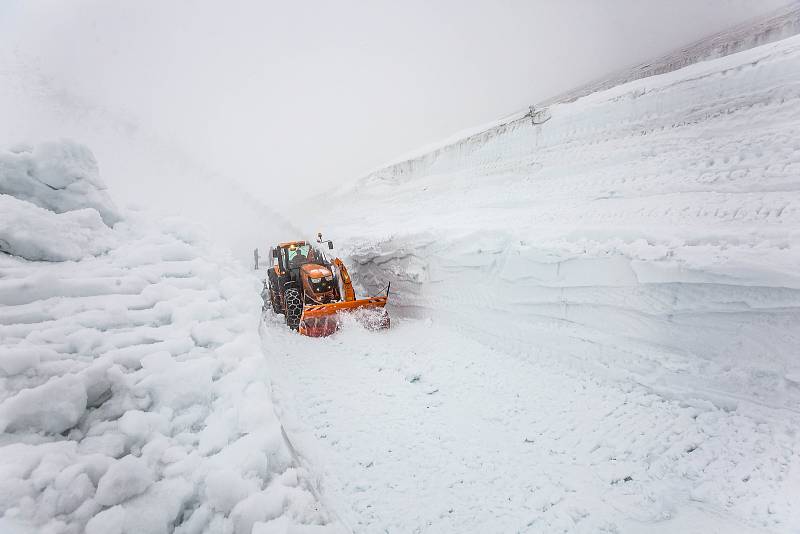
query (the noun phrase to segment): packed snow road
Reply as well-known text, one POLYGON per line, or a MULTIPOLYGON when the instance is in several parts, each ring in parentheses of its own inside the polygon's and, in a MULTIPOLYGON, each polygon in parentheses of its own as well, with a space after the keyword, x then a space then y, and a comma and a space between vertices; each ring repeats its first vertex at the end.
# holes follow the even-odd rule
POLYGON ((781 530, 800 523, 800 515, 791 493, 800 481, 800 463, 792 423, 721 410, 706 402, 669 401, 634 383, 606 380, 560 360, 541 357, 533 342, 526 359, 504 353, 430 320, 400 319, 388 332, 370 333, 353 324, 328 339, 308 339, 289 332, 278 318, 268 311, 262 331, 264 349, 272 365, 277 405, 297 417, 281 417, 292 439, 311 464, 319 468, 325 495, 344 523, 356 532, 750 532, 781 530))

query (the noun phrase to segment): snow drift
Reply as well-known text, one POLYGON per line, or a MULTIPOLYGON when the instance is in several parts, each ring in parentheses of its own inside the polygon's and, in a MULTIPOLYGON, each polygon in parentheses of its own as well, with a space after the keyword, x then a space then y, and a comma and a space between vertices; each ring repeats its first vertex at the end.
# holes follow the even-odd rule
POLYGON ((28 259, 53 261, 76 260, 108 251, 112 247, 113 239, 109 226, 120 220, 118 211, 105 191, 105 185, 100 179, 97 165, 93 155, 85 146, 69 141, 42 143, 36 147, 21 145, 0 153, 0 251, 28 259))
POLYGON ((668 396, 706 399, 730 409, 742 402, 800 411, 800 363, 796 357, 800 334, 800 188, 800 37, 792 38, 655 77, 635 81, 527 115, 372 173, 327 202, 337 207, 316 222, 337 221, 328 233, 351 245, 347 250, 363 283, 391 281, 396 303, 412 314, 420 311, 517 354, 576 359, 604 374, 634 380, 668 396))
POLYGON ((154 222, 134 211, 121 216, 105 194, 92 154, 83 146, 67 142, 3 152, 0 158, 0 241, 0 436, 0 531, 52 533, 283 532, 296 527, 337 530, 336 525, 317 500, 314 480, 293 451, 272 408, 269 374, 260 347, 258 332, 260 302, 256 282, 226 254, 210 247, 193 227, 174 218, 154 222))

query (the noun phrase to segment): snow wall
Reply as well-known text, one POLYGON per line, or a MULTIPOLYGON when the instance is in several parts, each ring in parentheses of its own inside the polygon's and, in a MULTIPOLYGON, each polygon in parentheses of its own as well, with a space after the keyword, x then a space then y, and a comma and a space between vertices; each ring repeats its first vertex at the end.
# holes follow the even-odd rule
POLYGON ((629 377, 667 396, 701 399, 732 408, 744 401, 783 409, 800 410, 800 248, 800 37, 792 38, 630 83, 518 117, 490 129, 372 173, 332 197, 334 208, 309 229, 325 228, 342 244, 363 286, 374 291, 392 281, 392 313, 430 316, 527 358, 574 358, 604 374, 629 377))

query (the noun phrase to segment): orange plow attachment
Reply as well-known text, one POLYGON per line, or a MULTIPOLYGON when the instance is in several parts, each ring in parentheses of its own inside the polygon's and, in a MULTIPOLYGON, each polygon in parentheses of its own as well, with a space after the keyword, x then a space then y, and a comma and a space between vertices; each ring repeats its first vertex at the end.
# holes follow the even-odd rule
POLYGON ((379 296, 341 302, 304 306, 299 326, 299 333, 311 337, 322 337, 330 335, 338 330, 340 322, 339 315, 343 313, 352 313, 366 327, 370 329, 384 329, 390 327, 390 319, 388 313, 384 308, 389 296, 379 296))

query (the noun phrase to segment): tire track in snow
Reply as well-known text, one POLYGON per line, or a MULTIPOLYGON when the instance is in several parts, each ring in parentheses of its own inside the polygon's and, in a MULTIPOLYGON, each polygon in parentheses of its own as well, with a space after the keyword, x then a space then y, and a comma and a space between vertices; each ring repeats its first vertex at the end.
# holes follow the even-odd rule
POLYGON ((471 340, 436 323, 400 319, 388 333, 368 333, 353 324, 329 339, 310 339, 293 335, 269 313, 262 334, 271 364, 281 370, 276 388, 295 414, 291 432, 300 435, 298 446, 317 469, 325 498, 355 532, 532 532, 544 531, 599 532, 655 531, 693 524, 738 531, 783 531, 800 519, 789 497, 798 482, 798 455, 790 424, 770 424, 700 403, 694 406, 662 398, 633 383, 608 381, 557 361, 523 360, 471 340))

